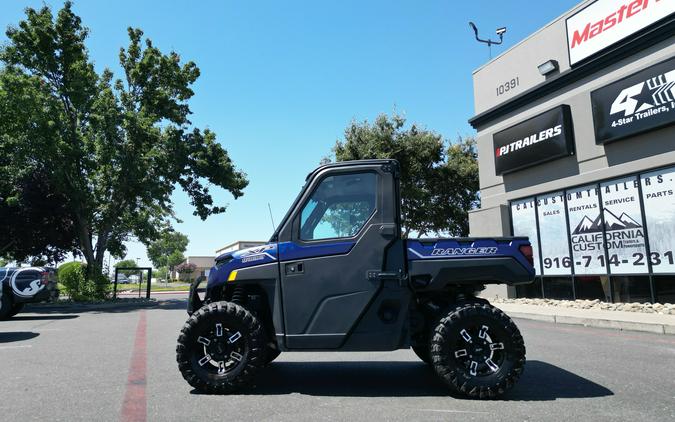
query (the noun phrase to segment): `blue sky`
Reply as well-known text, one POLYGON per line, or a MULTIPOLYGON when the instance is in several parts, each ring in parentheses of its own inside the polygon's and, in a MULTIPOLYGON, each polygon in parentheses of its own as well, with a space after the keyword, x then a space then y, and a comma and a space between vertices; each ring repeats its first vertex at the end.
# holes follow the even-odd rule
MULTIPOLYGON (((191 119, 195 126, 212 128, 238 167, 247 173, 250 181, 244 196, 236 201, 225 191, 214 189, 216 202, 229 204, 227 212, 202 221, 193 215, 187 197, 178 190, 173 197, 178 217, 184 221, 175 227, 190 237, 187 255, 212 255, 218 247, 236 240, 266 240, 272 231, 267 204, 271 204, 275 221, 279 221, 301 187, 305 177, 331 149, 351 120, 371 120, 381 113, 399 112, 409 119, 450 139, 474 132, 467 122, 473 111, 471 71, 488 61, 488 47, 475 43, 467 21, 474 20, 483 35, 493 36, 496 27, 507 26, 504 45, 492 48, 496 56, 576 4, 574 0, 533 1, 529 0, 492 1, 480 0, 461 2, 448 0, 238 1, 118 0, 114 2, 78 0, 73 7, 91 31, 88 47, 98 70, 108 66, 120 75, 117 60, 119 48, 127 45, 127 26, 140 27, 162 51, 176 50, 184 60, 196 61, 202 75, 195 85, 191 119)), ((0 6, 0 27, 16 24, 24 15, 24 7, 41 7, 43 1, 5 1, 0 6)), ((143 245, 131 242, 127 258, 140 258, 141 264, 148 264, 143 245)), ((58 10, 63 2, 51 0, 44 3, 58 10)), ((3 30, 0 41, 6 42, 3 30)))

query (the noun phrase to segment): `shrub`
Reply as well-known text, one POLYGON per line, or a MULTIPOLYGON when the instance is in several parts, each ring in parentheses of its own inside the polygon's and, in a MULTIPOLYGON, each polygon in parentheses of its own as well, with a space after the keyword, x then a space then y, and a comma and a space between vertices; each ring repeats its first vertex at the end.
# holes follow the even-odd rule
POLYGON ((97 280, 90 280, 86 278, 86 264, 76 261, 62 264, 58 269, 58 278, 60 283, 64 286, 66 293, 72 300, 76 301, 99 300, 104 299, 108 296, 110 289, 110 284, 104 276, 100 276, 97 280))

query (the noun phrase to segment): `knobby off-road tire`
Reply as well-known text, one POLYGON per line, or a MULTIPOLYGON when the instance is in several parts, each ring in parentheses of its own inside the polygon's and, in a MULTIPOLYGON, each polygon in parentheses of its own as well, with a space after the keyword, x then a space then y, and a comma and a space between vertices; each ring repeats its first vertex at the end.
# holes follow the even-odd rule
POLYGON ((214 394, 226 394, 250 386, 255 374, 265 363, 265 342, 263 330, 257 319, 246 309, 234 303, 222 301, 205 305, 197 311, 187 320, 178 338, 177 350, 177 360, 180 372, 188 383, 199 391, 214 394))
POLYGON ((421 360, 427 364, 431 364, 431 359, 429 346, 428 341, 427 343, 415 345, 411 347, 414 352, 421 360))
POLYGON ((454 392, 473 398, 494 398, 500 396, 514 385, 524 370, 525 358, 525 348, 523 339, 514 322, 500 310, 488 304, 482 303, 463 303, 439 319, 430 342, 432 365, 439 377, 445 381, 454 392))
POLYGON ((281 353, 281 351, 270 347, 267 347, 265 353, 265 358, 264 363, 267 365, 273 362, 281 353))

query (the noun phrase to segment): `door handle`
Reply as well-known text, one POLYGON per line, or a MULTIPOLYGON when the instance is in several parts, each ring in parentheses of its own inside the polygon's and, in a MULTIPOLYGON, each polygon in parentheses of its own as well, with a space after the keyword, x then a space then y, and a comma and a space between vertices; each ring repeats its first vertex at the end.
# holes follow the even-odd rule
POLYGON ((384 224, 380 226, 379 230, 380 234, 384 237, 392 237, 395 235, 395 231, 396 227, 394 224, 384 224))
POLYGON ((304 264, 301 262, 291 262, 293 263, 289 263, 285 264, 285 273, 286 275, 290 275, 303 274, 304 272, 304 264))

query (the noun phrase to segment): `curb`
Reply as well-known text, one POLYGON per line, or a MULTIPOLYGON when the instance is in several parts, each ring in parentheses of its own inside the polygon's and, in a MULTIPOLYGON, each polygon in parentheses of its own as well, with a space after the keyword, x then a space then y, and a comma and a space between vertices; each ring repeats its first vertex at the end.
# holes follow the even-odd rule
POLYGON ((675 326, 666 324, 637 322, 594 318, 579 317, 573 316, 539 314, 518 312, 503 311, 513 318, 517 318, 570 325, 580 325, 588 327, 611 329, 623 331, 634 331, 654 333, 658 334, 675 335, 675 326))

